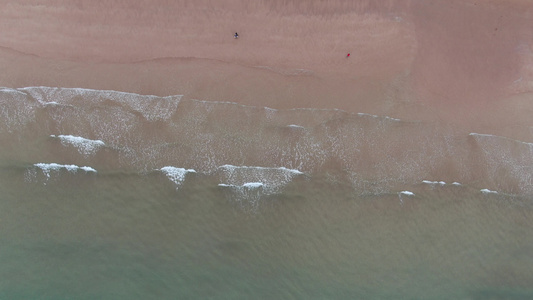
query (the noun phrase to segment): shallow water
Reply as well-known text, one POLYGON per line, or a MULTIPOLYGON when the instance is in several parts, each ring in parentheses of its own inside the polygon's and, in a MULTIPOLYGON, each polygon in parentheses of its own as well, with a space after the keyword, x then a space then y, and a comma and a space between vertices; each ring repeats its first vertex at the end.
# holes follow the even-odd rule
POLYGON ((189 99, 178 96, 162 98, 116 92, 38 87, 1 90, 0 213, 0 298, 13 299, 143 299, 147 298, 178 299, 287 299, 529 299, 533 297, 533 220, 531 180, 533 161, 532 144, 488 133, 473 133, 444 124, 330 110, 305 109, 279 110, 189 99))

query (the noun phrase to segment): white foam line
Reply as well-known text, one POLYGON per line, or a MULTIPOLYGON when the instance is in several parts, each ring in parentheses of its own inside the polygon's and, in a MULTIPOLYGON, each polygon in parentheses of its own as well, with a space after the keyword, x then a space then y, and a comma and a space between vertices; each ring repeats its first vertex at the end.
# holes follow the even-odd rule
POLYGON ((61 135, 55 136, 54 134, 50 136, 54 138, 59 138, 63 145, 71 145, 77 148, 80 153, 87 155, 93 154, 101 147, 105 146, 104 142, 100 140, 92 140, 77 136, 69 135, 61 135))
POLYGON ((276 170, 285 171, 296 174, 300 175, 305 173, 295 169, 290 169, 283 167, 268 167, 248 166, 237 166, 231 165, 227 164, 229 165, 224 165, 219 167, 219 168, 226 169, 247 169, 266 170, 276 170))
POLYGON ((192 102, 195 102, 205 104, 228 104, 240 106, 245 107, 255 108, 259 106, 252 106, 240 104, 236 102, 226 101, 211 101, 207 100, 191 99, 192 102))
MULTIPOLYGON (((30 93, 31 96, 35 96, 34 92, 63 91, 72 92, 80 94, 94 93, 106 96, 113 95, 146 97, 150 99, 171 99, 177 97, 183 97, 183 95, 179 95, 159 96, 147 94, 141 94, 112 90, 100 90, 81 88, 68 88, 58 87, 36 86, 32 86, 15 89, 4 88, 11 91, 26 92, 30 93)), ((331 109, 327 108, 293 108, 286 111, 317 111, 340 112, 351 115, 355 115, 354 113, 335 108, 331 109)), ((230 104, 250 108, 262 108, 259 106, 244 105, 236 102, 222 101, 215 101, 192 99, 190 101, 203 103, 216 104, 230 104)), ((386 116, 380 116, 364 113, 359 113, 356 115, 364 115, 378 118, 382 118, 394 121, 400 121, 402 120, 386 116)), ((62 105, 54 101, 46 102, 36 99, 44 105, 62 105)), ((280 111, 280 110, 268 107, 261 107, 264 109, 272 111, 280 111)))
POLYGON ((16 89, 6 87, 2 87, 1 89, 0 87, 0 91, 4 92, 20 94, 26 96, 27 96, 27 94, 23 92, 16 89))
POLYGON ((433 181, 423 180, 422 182, 426 184, 435 185, 439 184, 440 185, 444 185, 447 183, 443 181, 433 181))
POLYGON ((459 186, 463 185, 462 184, 458 182, 453 182, 452 185, 459 186))
POLYGON ((221 187, 238 188, 243 188, 254 189, 259 188, 264 186, 264 184, 260 182, 250 182, 242 185, 224 184, 222 183, 217 185, 221 187))
POLYGON ((496 138, 502 139, 514 142, 523 144, 529 146, 533 146, 533 143, 524 142, 519 140, 517 140, 503 136, 500 136, 488 134, 470 133, 469 136, 479 137, 483 137, 496 138))
POLYGON ((104 142, 100 140, 95 140, 87 139, 82 137, 70 135, 61 135, 55 136, 57 135, 51 135, 51 137, 58 138, 63 141, 70 142, 68 143, 75 144, 92 144, 101 146, 105 146, 104 142))
POLYGON ((252 188, 250 189, 262 187, 264 184, 260 182, 248 182, 250 183, 246 183, 242 185, 243 187, 248 188, 252 188))
POLYGON ((268 110, 275 112, 284 111, 316 111, 327 112, 344 113, 348 115, 368 116, 375 118, 381 118, 397 122, 403 121, 400 119, 394 118, 387 116, 382 116, 374 115, 366 113, 355 113, 340 109, 336 108, 293 108, 282 110, 264 106, 266 107, 257 106, 242 104, 235 102, 225 101, 207 100, 191 99, 190 101, 199 103, 208 104, 230 104, 245 108, 263 109, 268 110))
POLYGON ((487 134, 471 133, 469 133, 469 136, 474 136, 489 137, 496 137, 498 136, 487 134))
POLYGON ((407 191, 402 191, 398 193, 401 195, 414 196, 415 194, 413 192, 407 191))
POLYGON ((268 107, 255 106, 242 104, 235 102, 228 101, 204 100, 194 99, 190 99, 191 102, 199 103, 203 104, 222 105, 228 105, 228 104, 236 106, 241 108, 248 109, 261 109, 265 110, 269 112, 277 112, 280 110, 268 107))
POLYGON ((31 92, 35 90, 52 91, 72 91, 80 93, 89 93, 114 94, 128 96, 140 96, 154 98, 164 98, 178 96, 182 95, 167 96, 163 97, 154 95, 146 94, 146 95, 128 92, 119 91, 115 90, 102 90, 82 88, 71 88, 40 86, 32 86, 19 88, 16 90, 23 91, 27 91, 31 92))
POLYGON ((88 173, 88 172, 92 172, 96 173, 97 172, 94 168, 86 166, 81 167, 74 165, 65 165, 54 163, 37 163, 33 166, 40 168, 47 177, 50 177, 50 172, 53 171, 58 171, 63 168, 72 173, 76 173, 78 170, 82 170, 88 173))
POLYGON ((292 109, 287 109, 287 111, 313 111, 330 112, 343 113, 350 114, 354 114, 352 113, 341 109, 335 108, 290 108, 292 109))
POLYGON ((84 166, 79 168, 87 172, 95 172, 95 173, 97 172, 94 168, 86 166, 84 166))
POLYGON ((287 125, 287 127, 292 128, 301 129, 305 129, 305 127, 299 125, 291 124, 289 125, 287 125))
POLYGON ((401 121, 400 119, 394 118, 387 116, 381 116, 365 113, 357 113, 357 115, 362 116, 366 116, 374 118, 381 118, 397 122, 401 121))
POLYGON ((493 191, 488 189, 481 189, 480 191, 485 194, 495 194, 499 193, 497 191, 493 191))

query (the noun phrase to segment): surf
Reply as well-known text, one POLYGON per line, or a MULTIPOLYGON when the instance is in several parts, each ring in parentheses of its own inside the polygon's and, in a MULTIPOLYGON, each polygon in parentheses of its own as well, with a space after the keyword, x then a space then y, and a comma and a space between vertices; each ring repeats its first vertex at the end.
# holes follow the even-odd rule
POLYGON ((184 179, 192 173, 220 176, 219 184, 231 187, 253 187, 248 183, 261 183, 262 194, 275 194, 295 176, 326 177, 347 182, 358 194, 383 194, 400 192, 403 187, 423 183, 433 186, 446 182, 455 182, 510 194, 525 195, 532 194, 533 160, 531 143, 490 134, 466 133, 444 122, 397 118, 392 115, 377 115, 365 113, 353 113, 335 109, 296 108, 284 109, 244 105, 233 102, 190 99, 182 95, 165 96, 143 95, 118 91, 44 87, 27 87, 18 89, 0 88, 0 140, 5 146, 0 153, 0 159, 11 160, 35 168, 34 164, 48 161, 64 165, 88 166, 107 172, 118 170, 140 174, 159 170, 179 187, 187 183, 184 179), (427 178, 439 178, 435 182, 427 178))

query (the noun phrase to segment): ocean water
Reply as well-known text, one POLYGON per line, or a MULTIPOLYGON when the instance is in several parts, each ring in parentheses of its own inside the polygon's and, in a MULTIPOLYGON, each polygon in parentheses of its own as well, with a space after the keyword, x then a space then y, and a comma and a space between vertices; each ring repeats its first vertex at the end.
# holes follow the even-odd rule
POLYGON ((155 97, 112 91, 46 87, 0 88, 0 299, 533 299, 533 144, 488 132, 472 132, 444 123, 311 108, 280 110, 223 102, 189 99, 181 96, 155 97))

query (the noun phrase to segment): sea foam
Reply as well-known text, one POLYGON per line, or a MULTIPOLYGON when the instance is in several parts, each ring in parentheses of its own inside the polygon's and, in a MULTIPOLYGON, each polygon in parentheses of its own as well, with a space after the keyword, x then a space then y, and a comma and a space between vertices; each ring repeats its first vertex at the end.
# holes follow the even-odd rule
POLYGON ((525 145, 531 147, 533 147, 533 143, 530 143, 518 140, 513 139, 508 137, 495 135, 489 134, 469 133, 469 137, 470 136, 477 138, 485 138, 498 140, 502 140, 519 144, 525 145))
POLYGON ((34 122, 35 118, 35 111, 41 106, 30 98, 27 94, 15 89, 7 88, 0 88, 0 133, 5 130, 10 133, 20 130, 29 123, 34 122))
POLYGON ((412 192, 408 191, 402 191, 398 193, 401 195, 412 196, 416 195, 412 192))
MULTIPOLYGON (((470 133, 469 136, 473 137, 483 151, 483 163, 487 168, 487 177, 496 179, 500 178, 502 173, 507 173, 509 178, 513 178, 512 183, 507 185, 499 181, 501 191, 516 193, 516 192, 529 194, 533 193, 533 186, 531 183, 533 180, 533 143, 512 139, 507 137, 488 134, 470 133)), ((508 179, 504 182, 510 182, 508 179)))
POLYGON ((105 146, 104 142, 100 140, 92 140, 77 136, 67 135, 62 135, 54 136, 56 135, 51 135, 52 138, 58 138, 63 146, 70 145, 76 147, 80 153, 86 156, 92 155, 100 148, 105 146))
POLYGON ((405 191, 398 192, 398 196, 401 203, 403 204, 403 200, 402 196, 406 196, 411 197, 416 195, 413 192, 405 190, 405 191))
POLYGON ((256 189, 260 188, 264 186, 264 184, 260 182, 251 182, 241 185, 223 184, 218 184, 218 186, 223 187, 235 188, 239 189, 241 188, 252 189, 256 189))
POLYGON ((174 167, 170 166, 167 166, 162 168, 159 170, 167 176, 167 177, 179 187, 183 182, 187 173, 195 173, 197 172, 193 169, 187 169, 174 167))
POLYGON ((368 117, 376 119, 381 119, 390 121, 399 122, 402 120, 395 118, 394 118, 387 116, 381 116, 365 113, 357 113, 358 116, 364 117, 368 117))
POLYGON ((226 184, 222 183, 217 186, 227 189, 230 191, 231 198, 239 204, 240 208, 246 211, 255 212, 257 211, 260 205, 262 196, 267 195, 272 193, 272 190, 269 191, 269 186, 261 182, 247 182, 241 185, 237 184, 226 184))
POLYGON ((496 191, 491 190, 487 189, 481 189, 480 191, 485 194, 498 194, 498 192, 496 191))
POLYGON ((128 107, 132 110, 142 114, 145 119, 152 121, 167 120, 175 111, 183 95, 178 95, 162 97, 153 95, 146 95, 110 90, 98 90, 79 88, 61 88, 40 86, 38 87, 27 87, 18 89, 18 90, 31 96, 43 106, 52 104, 57 105, 75 105, 80 97, 86 102, 102 103, 106 101, 111 101, 128 107))
POLYGON ((220 172, 221 181, 222 181, 220 186, 230 187, 234 189, 254 189, 261 188, 264 194, 272 194, 279 193, 283 187, 293 179, 293 177, 304 174, 299 170, 284 168, 286 167, 267 167, 243 166, 223 165, 218 168, 220 172))
POLYGON ((298 125, 293 124, 289 124, 288 126, 287 124, 287 127, 297 129, 305 129, 305 127, 298 125))
POLYGON ((446 184, 446 182, 442 181, 435 181, 423 180, 422 182, 426 184, 433 185, 442 185, 442 186, 446 184))
POLYGON ((63 169, 71 173, 76 173, 81 170, 85 172, 86 173, 97 173, 97 172, 94 168, 86 166, 68 165, 53 163, 37 163, 33 165, 33 166, 38 168, 42 170, 43 174, 48 178, 50 178, 51 174, 59 172, 63 169))

